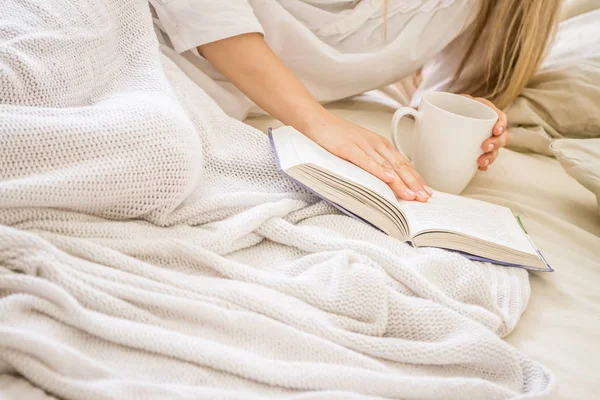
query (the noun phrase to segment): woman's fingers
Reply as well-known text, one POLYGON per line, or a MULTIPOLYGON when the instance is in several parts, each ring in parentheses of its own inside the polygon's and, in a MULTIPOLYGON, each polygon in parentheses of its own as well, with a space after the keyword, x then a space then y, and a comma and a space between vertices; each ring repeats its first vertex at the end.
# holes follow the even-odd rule
POLYGON ((487 171, 489 165, 493 163, 497 157, 499 149, 503 147, 507 144, 508 140, 507 123, 508 125, 506 114, 499 109, 489 100, 482 98, 476 98, 474 99, 492 108, 498 115, 498 120, 492 130, 493 136, 485 140, 482 144, 482 149, 484 153, 478 160, 479 169, 483 171, 487 171))
POLYGON ((388 160, 384 159, 382 155, 371 149, 366 150, 367 154, 386 170, 389 173, 394 175, 396 179, 389 184, 390 187, 398 197, 407 200, 425 200, 421 198, 420 199, 418 182, 414 179, 407 179, 396 171, 388 160))
POLYGON ((494 162, 497 157, 499 149, 505 146, 508 140, 508 132, 504 130, 504 133, 498 136, 494 136, 485 140, 481 147, 485 152, 478 160, 479 170, 486 171, 488 166, 494 162))
POLYGON ((506 145, 508 141, 508 131, 503 131, 505 132, 497 136, 493 136, 485 140, 482 145, 482 150, 487 153, 491 152, 496 149, 500 149, 506 145))
POLYGON ((491 152, 485 153, 478 159, 478 161, 479 169, 485 171, 486 171, 488 166, 492 164, 494 162, 498 155, 498 150, 496 149, 491 152))
POLYGON ((396 180, 396 176, 385 169, 371 157, 367 154, 359 147, 355 145, 350 145, 348 149, 345 151, 344 158, 375 176, 384 182, 389 184, 396 180))
POLYGON ((432 193, 431 189, 425 185, 425 183, 421 176, 419 175, 412 164, 392 146, 387 144, 387 142, 383 141, 374 149, 378 154, 385 159, 386 166, 391 167, 402 180, 405 185, 417 194, 417 200, 422 201, 427 201, 432 193))
POLYGON ((400 176, 403 181, 411 190, 416 191, 417 196, 417 200, 421 201, 425 201, 429 200, 430 196, 425 190, 422 185, 418 182, 415 176, 414 172, 410 167, 403 165, 397 167, 397 172, 400 176))
POLYGON ((507 123, 507 118, 506 114, 499 109, 490 101, 484 98, 481 97, 473 99, 484 104, 492 108, 498 115, 498 119, 492 130, 493 135, 500 135, 506 132, 508 121, 507 123))
POLYGON ((474 98, 467 94, 462 94, 462 96, 467 97, 473 99, 490 107, 498 114, 498 119, 492 130, 492 135, 500 135, 506 131, 508 123, 506 114, 498 108, 496 106, 493 102, 481 97, 474 98))
POLYGON ((378 147, 377 149, 380 154, 384 155, 384 157, 396 160, 401 160, 400 163, 396 162, 397 165, 400 165, 404 163, 413 171, 413 175, 426 191, 429 195, 433 194, 431 190, 426 184, 424 180, 416 170, 413 164, 388 141, 384 140, 382 147, 378 147))
POLYGON ((487 168, 490 164, 491 163, 490 158, 492 155, 492 153, 484 153, 478 160, 478 165, 480 170, 487 170, 487 168))
POLYGON ((351 144, 344 152, 344 158, 380 179, 391 187, 397 196, 405 200, 413 200, 417 197, 415 192, 411 191, 404 183, 402 179, 398 175, 393 168, 388 168, 384 167, 385 164, 383 159, 376 156, 374 158, 375 152, 369 154, 357 145, 351 144))

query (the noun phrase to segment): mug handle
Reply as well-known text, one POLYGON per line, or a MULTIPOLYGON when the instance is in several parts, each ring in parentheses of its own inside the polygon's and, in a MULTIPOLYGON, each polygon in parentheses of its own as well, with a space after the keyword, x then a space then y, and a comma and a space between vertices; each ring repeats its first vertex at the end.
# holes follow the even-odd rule
MULTIPOLYGON (((402 117, 408 115, 412 115, 418 122, 422 117, 422 113, 410 107, 400 107, 394 114, 392 118, 392 141, 395 148, 404 153, 399 144, 398 133, 398 125, 402 117)), ((414 154, 417 133, 413 130, 411 144, 410 149, 411 159, 414 154)))

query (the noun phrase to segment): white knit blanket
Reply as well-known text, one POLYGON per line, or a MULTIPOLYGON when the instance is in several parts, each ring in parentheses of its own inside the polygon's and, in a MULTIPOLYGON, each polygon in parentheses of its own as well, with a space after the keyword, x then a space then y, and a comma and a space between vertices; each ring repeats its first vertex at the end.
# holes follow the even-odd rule
POLYGON ((532 398, 547 394, 555 383, 549 371, 500 339, 514 328, 531 295, 526 271, 471 262, 455 254, 433 249, 415 250, 318 202, 277 173, 266 135, 230 118, 159 51, 145 0, 4 0, 0 13, 0 373, 18 374, 49 393, 65 399, 167 399, 184 398, 231 399, 476 399, 532 398))

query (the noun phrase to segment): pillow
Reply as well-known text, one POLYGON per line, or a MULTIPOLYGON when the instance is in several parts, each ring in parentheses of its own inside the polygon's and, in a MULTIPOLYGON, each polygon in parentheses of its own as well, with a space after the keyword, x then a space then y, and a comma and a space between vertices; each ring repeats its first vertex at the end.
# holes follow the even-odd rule
POLYGON ((561 23, 556 39, 540 70, 513 104, 505 110, 509 121, 509 130, 511 134, 510 146, 518 150, 526 150, 551 154, 549 147, 552 138, 583 138, 600 137, 600 28, 600 9, 577 16, 561 23))
POLYGON ((553 141, 550 148, 567 173, 596 195, 599 205, 598 212, 600 216, 600 139, 562 139, 553 141))
POLYGON ((600 5, 597 0, 566 0, 563 14, 561 19, 565 20, 596 9, 600 9, 600 5))

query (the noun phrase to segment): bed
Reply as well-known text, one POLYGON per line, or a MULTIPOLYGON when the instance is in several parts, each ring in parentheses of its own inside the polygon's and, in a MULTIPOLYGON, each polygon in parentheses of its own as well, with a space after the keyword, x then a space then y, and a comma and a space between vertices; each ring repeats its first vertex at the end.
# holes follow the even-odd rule
MULTIPOLYGON (((553 394, 556 399, 588 399, 599 398, 600 384, 597 379, 597 369, 600 364, 600 292, 597 288, 600 284, 600 219, 595 196, 567 174, 557 160, 547 156, 504 149, 488 172, 479 172, 464 192, 466 196, 508 206, 521 216, 524 224, 537 245, 554 269, 555 273, 535 273, 530 275, 531 299, 515 330, 506 338, 507 342, 547 367, 555 374, 558 388, 553 394)), ((389 138, 389 124, 397 103, 377 93, 370 93, 359 97, 327 105, 331 111, 389 138)), ((0 378, 0 398, 44 400, 54 398, 24 379, 11 374, 2 374, 0 378)), ((269 127, 276 127, 279 123, 267 117, 253 117, 245 122, 264 132, 269 127)), ((581 12, 592 7, 593 2, 579 2, 581 12)), ((411 130, 411 122, 403 119, 402 130, 411 130)), ((576 15, 578 9, 570 8, 569 15, 576 15)))
MULTIPOLYGON (((501 152, 498 161, 486 172, 478 172, 463 194, 467 196, 509 207, 523 217, 524 223, 536 244, 557 272, 548 274, 531 273, 532 296, 528 307, 514 332, 506 338, 508 342, 546 364, 558 377, 557 399, 583 399, 600 397, 600 383, 597 379, 596 369, 600 366, 600 293, 597 288, 600 283, 600 218, 596 196, 567 174, 556 158, 536 153, 536 146, 531 146, 523 152, 505 149, 501 152)), ((409 78, 392 88, 372 92, 357 98, 332 104, 327 107, 340 115, 389 139, 391 116, 396 108, 405 103, 415 89, 413 79, 409 78)), ((563 17, 566 21, 598 9, 599 3, 595 1, 572 0, 567 3, 563 17)), ((277 127, 278 123, 266 117, 258 117, 247 121, 264 132, 270 126, 277 127)), ((413 128, 410 120, 402 119, 401 130, 409 131, 413 128)))
MULTIPOLYGON (((511 344, 547 365, 557 375, 558 389, 556 399, 591 399, 600 397, 600 382, 597 378, 597 369, 600 365, 600 264, 600 219, 595 196, 567 174, 556 159, 541 155, 505 149, 487 172, 478 172, 463 194, 470 197, 509 207, 523 217, 523 222, 536 244, 554 269, 555 273, 533 273, 530 277, 532 292, 530 303, 516 329, 506 340, 511 344)), ((329 105, 336 113, 390 139, 390 119, 397 104, 376 92, 358 98, 329 105)), ((277 122, 265 117, 258 117, 246 121, 261 130, 279 126, 277 122)), ((412 129, 412 121, 403 119, 400 131, 412 129)))
MULTIPOLYGON (((600 392, 600 381, 596 378, 600 359, 600 290, 600 220, 594 195, 569 176, 555 159, 540 155, 504 150, 495 164, 486 172, 479 172, 465 191, 464 195, 510 207, 523 217, 523 221, 533 239, 554 269, 555 273, 533 273, 530 277, 532 295, 528 307, 514 332, 507 337, 507 341, 547 366, 556 374, 558 386, 555 399, 594 399, 600 392)), ((389 99, 373 94, 332 104, 328 108, 349 119, 385 136, 389 135, 389 125, 395 105, 389 99)), ((5 399, 52 399, 24 380, 5 374, 0 380, 0 387, 5 399)), ((278 125, 277 121, 265 117, 249 118, 248 123, 263 131, 278 125)), ((404 119, 402 129, 412 129, 412 122, 404 119)))

